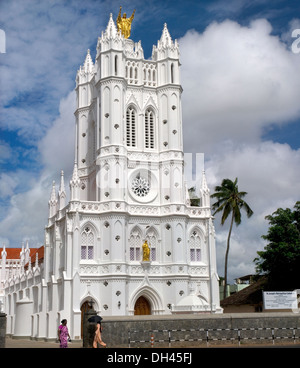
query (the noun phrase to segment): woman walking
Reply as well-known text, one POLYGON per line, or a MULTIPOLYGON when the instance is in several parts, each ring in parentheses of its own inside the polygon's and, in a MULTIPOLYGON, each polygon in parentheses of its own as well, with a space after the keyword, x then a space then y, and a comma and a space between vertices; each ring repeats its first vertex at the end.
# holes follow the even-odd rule
POLYGON ((103 342, 101 337, 102 327, 100 322, 97 322, 96 327, 94 339, 93 344, 93 348, 98 348, 98 344, 103 345, 101 346, 106 347, 106 343, 103 342))
POLYGON ((64 318, 61 322, 61 324, 58 329, 58 336, 60 343, 60 348, 67 348, 68 346, 68 339, 70 339, 70 337, 67 326, 67 320, 65 319, 64 318))

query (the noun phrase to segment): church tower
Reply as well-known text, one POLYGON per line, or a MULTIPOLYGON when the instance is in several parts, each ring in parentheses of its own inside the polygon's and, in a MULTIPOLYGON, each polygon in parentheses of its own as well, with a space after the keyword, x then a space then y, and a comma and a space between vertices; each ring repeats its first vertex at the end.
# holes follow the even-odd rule
POLYGON ((191 207, 184 177, 184 159, 183 146, 179 47, 177 40, 173 41, 165 23, 159 42, 153 47, 151 60, 145 60, 141 42, 136 42, 124 36, 121 26, 117 28, 111 13, 106 29, 98 39, 96 57, 94 63, 88 50, 84 63, 77 72, 76 83, 77 100, 76 119, 76 139, 74 173, 70 183, 71 195, 69 215, 77 212, 78 244, 73 249, 79 253, 76 257, 80 279, 90 278, 91 262, 96 264, 94 275, 100 284, 91 292, 102 315, 125 315, 139 313, 139 301, 146 303, 148 312, 152 314, 165 314, 185 311, 220 312, 216 268, 214 234, 207 186, 204 171, 200 196, 201 207, 191 207), (144 263, 142 246, 146 240, 150 251, 149 260, 144 263), (189 295, 197 295, 198 305, 190 305, 189 295))
MULTIPOLYGON (((192 207, 185 179, 185 162, 183 149, 181 96, 179 46, 172 38, 165 23, 158 44, 153 47, 151 59, 145 59, 141 43, 130 40, 130 29, 134 14, 129 19, 119 14, 116 25, 111 14, 105 32, 98 38, 95 61, 88 50, 83 63, 76 75, 77 107, 75 113, 75 125, 76 133, 74 167, 70 183, 70 199, 67 203, 64 173, 61 172, 59 189, 53 181, 49 202, 48 224, 45 228, 44 265, 31 265, 28 246, 22 252, 22 275, 8 281, 6 291, 6 305, 9 310, 9 300, 16 300, 12 285, 17 291, 25 287, 25 276, 29 279, 26 290, 18 292, 16 318, 32 321, 26 325, 20 324, 22 330, 16 331, 13 324, 9 326, 11 334, 36 337, 56 338, 59 321, 63 318, 68 320, 71 338, 81 339, 81 328, 84 311, 92 304, 97 313, 104 317, 143 314, 154 315, 184 313, 221 313, 215 247, 215 235, 210 206, 210 194, 203 169, 199 190, 200 204, 192 207)), ((9 320, 13 317, 14 309, 10 309, 9 320)))

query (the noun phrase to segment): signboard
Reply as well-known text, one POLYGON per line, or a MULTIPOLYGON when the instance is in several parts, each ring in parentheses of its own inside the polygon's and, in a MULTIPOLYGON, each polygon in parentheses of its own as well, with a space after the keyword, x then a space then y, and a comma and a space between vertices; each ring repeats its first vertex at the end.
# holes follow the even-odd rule
POLYGON ((297 294, 296 290, 294 291, 288 291, 284 292, 276 291, 271 291, 263 292, 264 309, 297 309, 298 305, 297 304, 297 294))

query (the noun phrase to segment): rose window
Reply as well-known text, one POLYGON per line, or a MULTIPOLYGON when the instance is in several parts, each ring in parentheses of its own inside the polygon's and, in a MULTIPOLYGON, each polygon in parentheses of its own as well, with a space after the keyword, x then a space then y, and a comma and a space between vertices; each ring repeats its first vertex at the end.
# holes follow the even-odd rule
POLYGON ((150 186, 148 182, 145 178, 141 177, 136 177, 132 182, 132 190, 136 195, 140 197, 144 197, 148 194, 150 190, 150 186))

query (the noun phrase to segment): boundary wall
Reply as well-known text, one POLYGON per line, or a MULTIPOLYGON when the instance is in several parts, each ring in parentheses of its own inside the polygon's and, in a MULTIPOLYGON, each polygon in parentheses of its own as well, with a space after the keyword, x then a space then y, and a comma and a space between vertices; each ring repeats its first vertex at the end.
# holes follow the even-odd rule
POLYGON ((247 341, 248 342, 273 343, 280 339, 290 340, 288 342, 300 343, 300 313, 284 312, 280 313, 250 313, 228 314, 186 314, 166 316, 159 316, 155 315, 147 316, 137 316, 105 317, 102 322, 103 330, 102 337, 109 347, 130 347, 134 348, 141 347, 170 347, 170 342, 172 347, 196 347, 201 345, 214 344, 235 344, 247 341))

